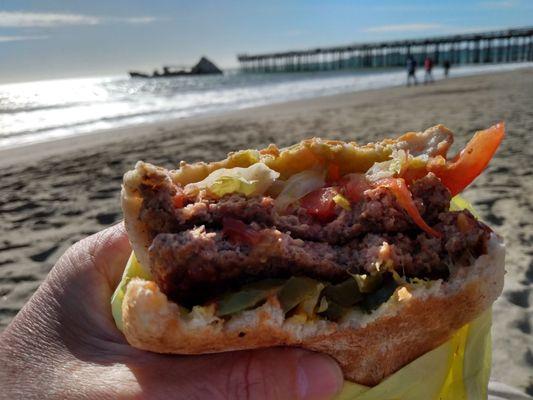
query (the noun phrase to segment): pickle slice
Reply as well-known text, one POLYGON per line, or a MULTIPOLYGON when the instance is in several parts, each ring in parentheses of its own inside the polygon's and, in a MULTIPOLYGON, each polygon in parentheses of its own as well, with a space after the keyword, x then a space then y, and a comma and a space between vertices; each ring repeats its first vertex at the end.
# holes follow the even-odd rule
POLYGON ((227 316, 252 308, 256 306, 267 298, 271 290, 247 289, 249 290, 242 290, 225 296, 220 299, 218 303, 217 316, 227 316))
POLYGON ((327 309, 319 314, 321 316, 331 321, 337 322, 338 321, 349 311, 349 308, 344 307, 338 304, 333 301, 328 301, 327 304, 327 309))
POLYGON ((342 283, 335 285, 331 285, 326 287, 323 292, 328 300, 328 304, 331 300, 332 301, 343 307, 350 307, 362 300, 362 296, 358 284, 355 279, 349 278, 342 283))
POLYGON ((313 279, 304 277, 291 277, 282 288, 278 294, 278 299, 284 312, 286 313, 308 298, 310 298, 316 293, 319 282, 313 279))
POLYGON ((370 312, 378 308, 382 304, 388 301, 395 291, 399 284, 391 277, 387 277, 384 281, 383 285, 378 289, 375 292, 366 294, 363 300, 360 304, 364 311, 370 312))

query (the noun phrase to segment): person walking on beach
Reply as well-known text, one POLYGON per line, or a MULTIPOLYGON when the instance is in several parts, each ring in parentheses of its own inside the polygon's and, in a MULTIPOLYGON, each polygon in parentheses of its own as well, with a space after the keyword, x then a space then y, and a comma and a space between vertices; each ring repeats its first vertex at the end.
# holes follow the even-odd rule
POLYGON ((444 74, 445 78, 448 78, 449 74, 449 72, 451 65, 449 60, 445 60, 443 64, 444 70, 444 74))
POLYGON ((433 63, 432 59, 428 56, 426 56, 424 63, 425 75, 424 80, 424 84, 430 83, 434 81, 432 74, 433 63))
POLYGON ((416 72, 416 68, 417 64, 415 59, 410 55, 409 54, 406 64, 408 76, 407 77, 407 86, 411 86, 411 80, 413 80, 415 86, 416 84, 417 86, 416 72))

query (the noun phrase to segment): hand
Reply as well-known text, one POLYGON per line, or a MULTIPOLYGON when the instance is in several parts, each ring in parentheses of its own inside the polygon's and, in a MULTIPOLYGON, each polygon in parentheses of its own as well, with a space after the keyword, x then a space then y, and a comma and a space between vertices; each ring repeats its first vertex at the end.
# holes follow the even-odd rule
POLYGON ((13 399, 52 398, 119 399, 324 399, 333 397, 342 387, 342 374, 337 364, 327 356, 293 348, 277 348, 195 356, 171 356, 146 352, 130 347, 115 325, 111 315, 110 298, 121 277, 122 272, 131 250, 122 223, 96 234, 75 244, 62 256, 38 290, 0 337, 0 398, 13 399))

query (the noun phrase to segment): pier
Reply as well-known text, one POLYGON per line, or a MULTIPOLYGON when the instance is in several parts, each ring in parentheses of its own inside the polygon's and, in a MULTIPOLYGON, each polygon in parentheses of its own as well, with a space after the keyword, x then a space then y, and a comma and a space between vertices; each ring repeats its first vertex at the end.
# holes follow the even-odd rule
POLYGON ((533 27, 477 33, 442 36, 430 38, 368 43, 358 43, 350 45, 319 48, 263 54, 239 54, 237 57, 242 70, 248 72, 293 72, 385 67, 404 67, 407 57, 412 56, 421 66, 426 56, 431 57, 435 65, 441 65, 446 59, 453 65, 514 62, 533 61, 533 27))

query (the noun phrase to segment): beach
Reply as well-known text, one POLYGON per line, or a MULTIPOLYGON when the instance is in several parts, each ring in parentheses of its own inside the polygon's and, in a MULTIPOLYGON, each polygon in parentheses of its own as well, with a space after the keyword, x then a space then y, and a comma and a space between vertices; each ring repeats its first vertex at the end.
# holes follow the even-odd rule
POLYGON ((533 68, 514 71, 450 79, 426 86, 392 88, 343 94, 246 109, 219 115, 153 123, 12 149, 0 152, 0 225, 2 233, 0 240, 0 330, 4 328, 37 288, 60 255, 73 243, 122 219, 119 200, 122 175, 140 159, 173 169, 181 159, 190 162, 222 159, 231 150, 263 147, 273 142, 283 147, 312 136, 349 140, 364 143, 442 123, 456 133, 455 151, 464 145, 474 132, 501 120, 506 121, 508 135, 488 168, 463 195, 476 206, 482 219, 504 237, 507 246, 506 277, 504 292, 494 306, 493 329, 493 378, 533 394, 533 338, 531 334, 533 319, 533 152, 530 139, 533 126, 533 68))

